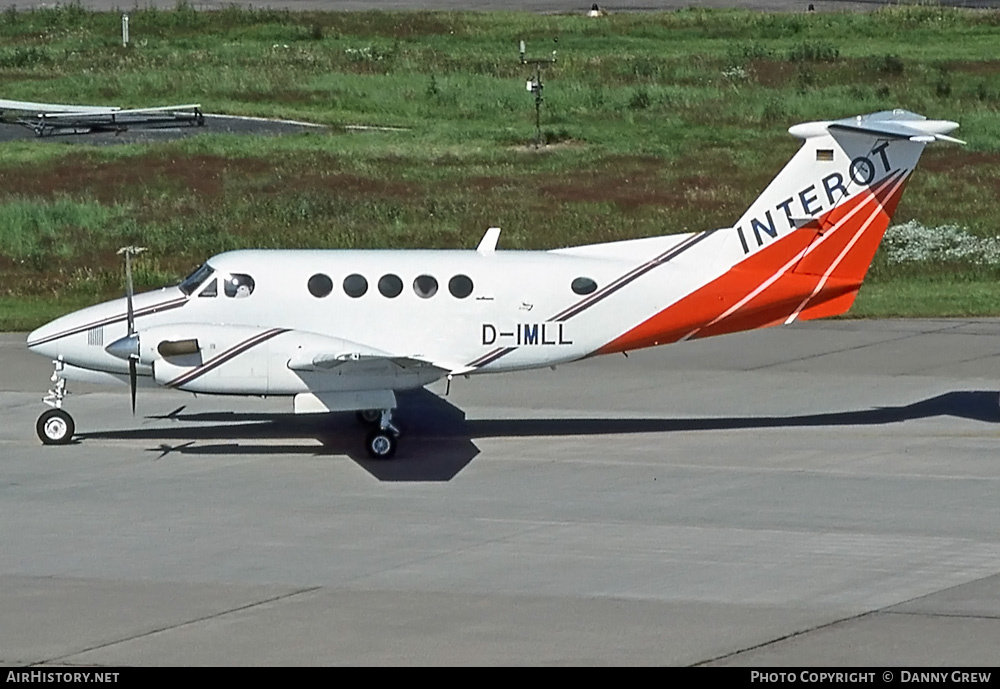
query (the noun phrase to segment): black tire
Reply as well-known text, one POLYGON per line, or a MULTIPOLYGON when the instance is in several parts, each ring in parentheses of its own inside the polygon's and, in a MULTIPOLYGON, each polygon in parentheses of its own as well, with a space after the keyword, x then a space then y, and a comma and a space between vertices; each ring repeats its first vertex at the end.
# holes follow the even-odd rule
POLYGON ((356 418, 360 424, 370 427, 378 427, 381 420, 381 411, 374 409, 368 409, 364 410, 358 410, 356 413, 356 418))
POLYGON ((383 460, 392 458, 395 454, 398 443, 397 439, 393 433, 379 429, 375 429, 368 434, 366 438, 366 450, 371 458, 383 460))
POLYGON ((60 409, 49 409, 38 417, 36 425, 36 432, 42 443, 46 445, 64 445, 70 443, 75 432, 75 424, 71 416, 66 412, 60 409))

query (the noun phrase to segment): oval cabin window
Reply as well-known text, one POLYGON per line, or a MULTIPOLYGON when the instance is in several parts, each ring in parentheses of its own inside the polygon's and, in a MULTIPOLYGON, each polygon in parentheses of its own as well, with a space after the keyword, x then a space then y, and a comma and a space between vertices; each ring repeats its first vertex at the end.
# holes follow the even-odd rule
POLYGON ((465 275, 455 275, 449 282, 449 292, 455 297, 460 299, 468 297, 472 292, 474 287, 471 278, 465 275))
POLYGON ((394 298, 402 292, 403 286, 402 280, 397 276, 393 274, 386 274, 378 281, 378 288, 381 294, 388 298, 394 298))
POLYGON ((349 296, 353 298, 358 298, 362 296, 367 292, 368 286, 368 282, 362 275, 356 274, 351 274, 344 279, 343 286, 344 292, 349 296))
POLYGON ((324 274, 314 274, 308 281, 307 286, 310 293, 317 298, 322 298, 328 296, 331 292, 333 288, 333 284, 331 278, 324 274))
POLYGON ((421 275, 414 280, 413 287, 415 293, 422 298, 429 298, 435 295, 438 290, 438 282, 434 277, 427 275, 421 275))
POLYGON ((585 295, 593 293, 597 289, 597 285, 595 281, 586 277, 578 277, 572 281, 571 288, 573 292, 579 295, 585 295))

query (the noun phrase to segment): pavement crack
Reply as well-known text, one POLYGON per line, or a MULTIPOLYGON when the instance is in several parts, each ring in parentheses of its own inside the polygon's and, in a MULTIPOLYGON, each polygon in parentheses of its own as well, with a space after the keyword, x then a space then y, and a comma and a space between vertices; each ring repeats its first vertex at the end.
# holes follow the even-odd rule
POLYGON ((874 610, 838 619, 808 628, 800 630, 753 645, 691 664, 690 667, 702 667, 723 660, 754 651, 817 631, 835 626, 845 622, 857 620, 877 614, 881 610, 874 610))
POLYGON ((755 371, 816 359, 834 354, 838 354, 850 352, 855 352, 869 348, 901 341, 930 334, 954 331, 969 324, 965 321, 943 327, 913 332, 909 332, 899 336, 892 337, 874 342, 867 343, 821 352, 800 357, 784 359, 779 362, 770 363, 744 369, 744 371, 755 371))
POLYGON ((1000 619, 1000 615, 993 615, 950 613, 937 613, 913 611, 895 611, 894 608, 911 603, 993 577, 998 574, 991 574, 941 589, 929 594, 925 594, 858 614, 845 617, 794 632, 763 642, 691 664, 690 667, 699 667, 754 651, 820 630, 853 621, 880 614, 905 615, 944 618, 956 618, 993 620, 1000 619))
POLYGON ((957 612, 949 613, 940 613, 921 611, 899 611, 885 610, 881 614, 911 616, 915 616, 941 618, 975 619, 980 620, 1000 620, 1000 613, 995 614, 973 613, 961 613, 957 612))
POLYGON ((181 622, 176 624, 172 624, 111 641, 99 644, 35 663, 30 665, 41 665, 66 661, 66 659, 79 655, 162 633, 168 631, 182 628, 235 613, 251 609, 259 606, 316 591, 323 587, 314 586, 267 598, 181 622))

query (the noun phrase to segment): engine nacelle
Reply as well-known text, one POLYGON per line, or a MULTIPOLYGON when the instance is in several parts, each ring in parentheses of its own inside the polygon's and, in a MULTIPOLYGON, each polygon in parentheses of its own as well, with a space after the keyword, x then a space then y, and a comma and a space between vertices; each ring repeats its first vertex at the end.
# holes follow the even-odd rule
POLYGON ((384 390, 398 390, 419 387, 440 377, 442 372, 440 368, 397 364, 390 354, 344 339, 282 328, 189 323, 160 326, 141 330, 139 334, 139 364, 151 366, 153 377, 158 384, 187 391, 213 394, 292 395, 303 393, 384 390))
POLYGON ((139 332, 139 349, 140 363, 151 365, 154 379, 162 385, 194 392, 265 394, 269 393, 270 344, 275 338, 290 331, 286 329, 248 326, 197 324, 192 323, 163 326, 146 329, 139 332))

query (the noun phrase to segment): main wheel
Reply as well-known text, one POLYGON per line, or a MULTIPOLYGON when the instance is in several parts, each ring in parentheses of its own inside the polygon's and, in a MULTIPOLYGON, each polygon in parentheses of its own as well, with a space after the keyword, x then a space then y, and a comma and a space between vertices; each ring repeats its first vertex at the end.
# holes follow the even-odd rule
POLYGON ((61 409, 50 409, 40 415, 36 424, 36 433, 44 445, 56 445, 67 444, 71 441, 75 431, 75 424, 71 416, 61 409))
POLYGON ((381 411, 377 409, 368 409, 366 410, 360 410, 356 412, 356 418, 362 425, 371 426, 376 426, 380 423, 381 417, 381 411))
POLYGON ((396 436, 389 431, 379 429, 375 429, 368 434, 366 440, 366 448, 369 456, 375 459, 390 459, 395 453, 398 442, 396 436))

